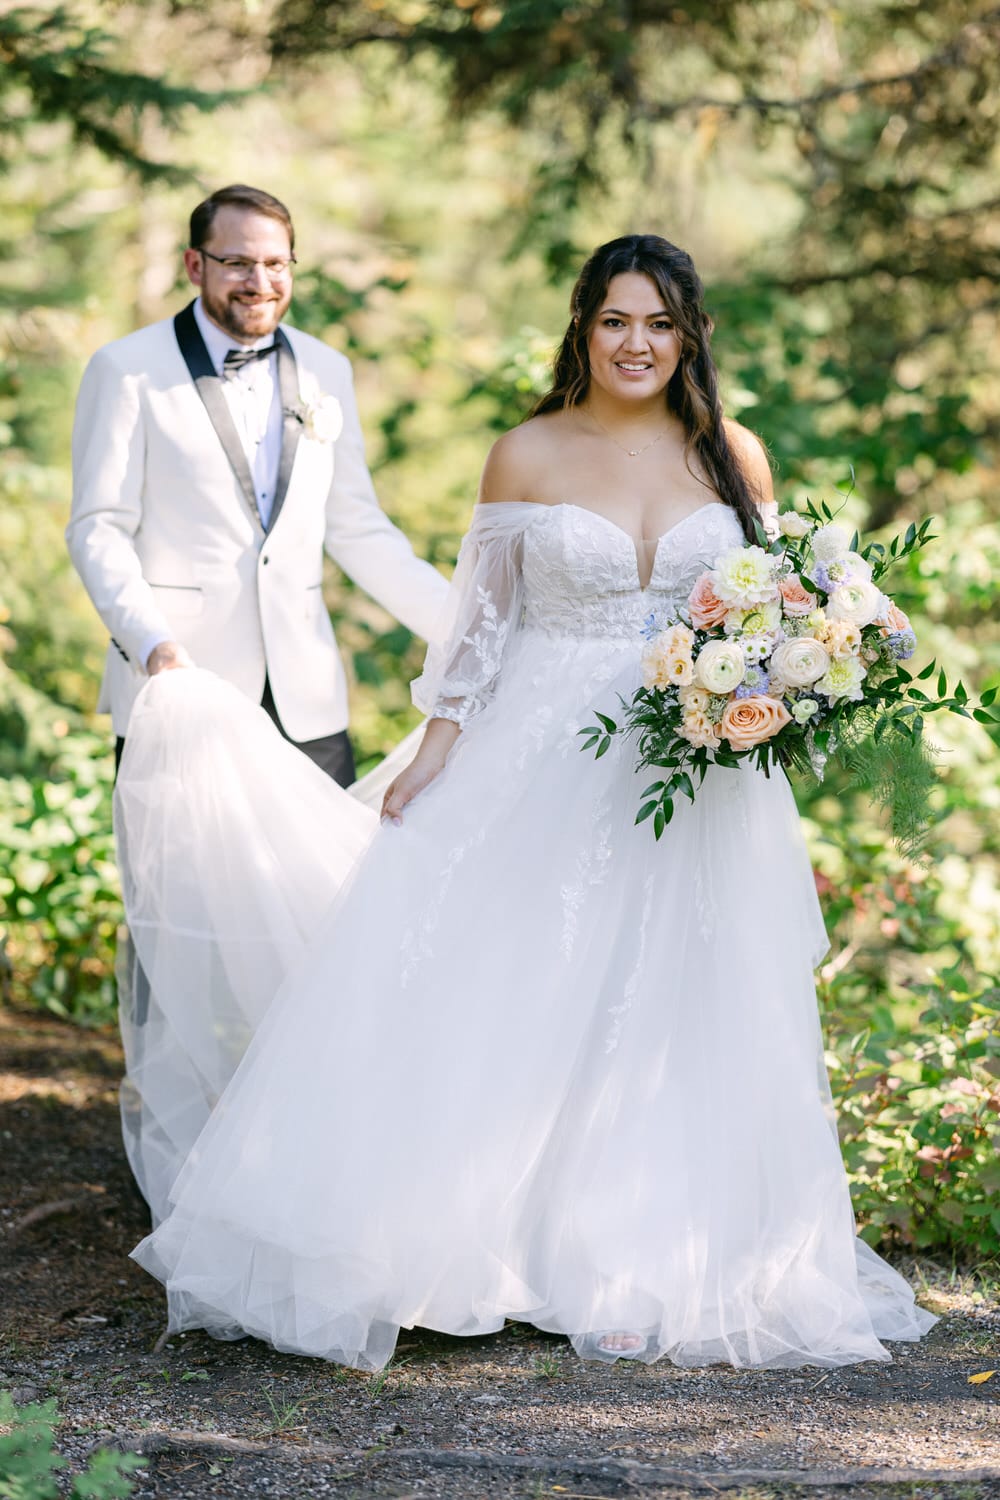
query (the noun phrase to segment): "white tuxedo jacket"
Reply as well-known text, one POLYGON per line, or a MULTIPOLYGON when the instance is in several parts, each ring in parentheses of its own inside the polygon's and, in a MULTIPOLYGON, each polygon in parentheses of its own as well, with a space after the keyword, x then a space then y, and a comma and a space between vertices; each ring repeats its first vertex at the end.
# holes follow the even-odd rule
POLYGON ((302 422, 285 415, 278 482, 268 530, 259 521, 250 469, 190 308, 99 349, 88 365, 80 388, 73 437, 74 492, 67 540, 72 559, 112 639, 98 709, 111 712, 116 734, 124 736, 133 701, 146 678, 139 648, 152 637, 181 641, 198 665, 214 671, 259 703, 267 672, 282 725, 293 740, 312 740, 346 728, 349 713, 345 675, 321 589, 323 552, 388 611, 419 635, 432 640, 448 587, 440 573, 416 557, 408 541, 380 509, 366 464, 349 360, 314 338, 290 327, 278 330, 278 372, 283 408, 333 395, 342 406, 343 430, 332 444, 306 437, 302 422))

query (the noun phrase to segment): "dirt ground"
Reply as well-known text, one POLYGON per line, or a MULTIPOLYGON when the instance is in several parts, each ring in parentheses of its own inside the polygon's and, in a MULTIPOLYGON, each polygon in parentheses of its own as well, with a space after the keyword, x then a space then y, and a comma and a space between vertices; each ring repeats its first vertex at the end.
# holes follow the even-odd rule
POLYGON ((941 1320, 922 1345, 895 1347, 893 1362, 833 1371, 748 1372, 581 1364, 565 1342, 514 1324, 493 1338, 465 1341, 421 1333, 404 1334, 388 1372, 374 1377, 275 1352, 251 1340, 225 1345, 195 1333, 157 1345, 164 1326, 160 1287, 126 1258, 148 1223, 122 1155, 116 1105, 121 1056, 116 1036, 9 1009, 0 1011, 0 1383, 21 1404, 55 1395, 60 1411, 59 1447, 75 1465, 95 1446, 113 1444, 148 1456, 134 1490, 137 1497, 338 1497, 567 1499, 628 1496, 816 1497, 1000 1500, 1000 1287, 985 1274, 912 1261, 901 1264, 941 1320), (969 1377, 997 1366, 996 1377, 970 1385, 969 1377))

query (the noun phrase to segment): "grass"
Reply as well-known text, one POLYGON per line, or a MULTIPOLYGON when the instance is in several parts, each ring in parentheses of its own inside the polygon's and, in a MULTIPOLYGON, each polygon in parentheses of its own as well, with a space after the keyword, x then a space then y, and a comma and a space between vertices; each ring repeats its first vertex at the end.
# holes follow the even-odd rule
POLYGON ((374 1401, 382 1394, 389 1376, 397 1374, 402 1367, 411 1362, 409 1356, 393 1356, 382 1369, 370 1377, 368 1388, 369 1398, 374 1401))
POLYGON ((271 1422, 267 1431, 272 1434, 279 1434, 290 1430, 300 1424, 298 1419, 304 1415, 304 1409, 315 1397, 306 1397, 294 1402, 276 1398, 272 1388, 265 1388, 263 1395, 271 1414, 271 1422))

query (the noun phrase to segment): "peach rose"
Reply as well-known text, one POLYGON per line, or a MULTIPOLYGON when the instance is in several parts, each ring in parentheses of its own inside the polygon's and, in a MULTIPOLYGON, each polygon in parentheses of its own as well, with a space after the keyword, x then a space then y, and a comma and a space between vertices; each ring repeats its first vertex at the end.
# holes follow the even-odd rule
POLYGON ((725 709, 719 729, 733 750, 749 749, 771 738, 789 721, 791 716, 783 704, 770 697, 762 696, 752 696, 744 698, 731 700, 725 709))
POLYGON ((888 608, 877 619, 882 636, 901 632, 912 628, 908 616, 895 603, 890 601, 888 608))
POLYGON ((808 615, 817 607, 817 596, 804 588, 798 577, 779 578, 779 588, 782 598, 782 610, 787 617, 803 617, 808 615))
POLYGON ((723 623, 730 607, 717 597, 715 592, 711 573, 706 572, 698 579, 691 592, 688 603, 691 620, 696 627, 704 629, 713 627, 723 623))

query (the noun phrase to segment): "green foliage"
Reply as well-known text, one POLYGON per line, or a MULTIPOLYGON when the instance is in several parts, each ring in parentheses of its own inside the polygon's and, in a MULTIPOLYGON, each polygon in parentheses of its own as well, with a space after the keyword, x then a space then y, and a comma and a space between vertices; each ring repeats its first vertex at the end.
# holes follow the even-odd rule
POLYGON ((896 732, 883 734, 877 742, 872 735, 856 740, 845 748, 843 753, 856 784, 871 794, 877 805, 887 810, 889 830, 898 847, 908 856, 916 856, 926 844, 931 832, 933 799, 932 794, 938 783, 938 774, 934 760, 922 736, 896 732))
POLYGON ((213 110, 233 95, 173 85, 157 75, 118 65, 114 62, 115 39, 67 5, 49 9, 27 6, 5 9, 0 17, 0 52, 4 63, 0 97, 5 106, 0 127, 0 152, 12 155, 27 126, 36 121, 68 123, 76 144, 93 146, 110 159, 129 167, 145 180, 189 180, 190 174, 174 165, 149 159, 138 144, 139 125, 144 112, 156 113, 165 123, 175 123, 183 109, 213 110))
POLYGON ((111 829, 112 760, 106 739, 76 727, 71 733, 65 721, 55 720, 59 738, 35 737, 38 755, 46 745, 42 775, 9 775, 0 781, 0 843, 6 854, 0 873, 0 946, 15 994, 59 1014, 87 1023, 106 1022, 114 1017, 115 994, 113 973, 116 930, 121 920, 121 902, 111 829))
MULTIPOLYGON (((9 1391, 0 1391, 0 1500, 55 1500, 63 1492, 55 1476, 67 1467, 67 1461, 54 1449, 57 1420, 56 1400, 16 1408, 9 1391)), ((85 1470, 75 1475, 68 1493, 75 1500, 123 1500, 133 1492, 133 1483, 128 1476, 145 1466, 146 1459, 101 1448, 91 1456, 85 1470)))
POLYGON ((922 1249, 946 1249, 970 1257, 995 1257, 1000 1241, 1000 990, 956 964, 923 984, 912 984, 905 999, 894 1008, 876 1003, 866 1029, 850 1038, 841 1035, 828 1058, 842 1141, 856 1207, 870 1243, 896 1242, 922 1249))

